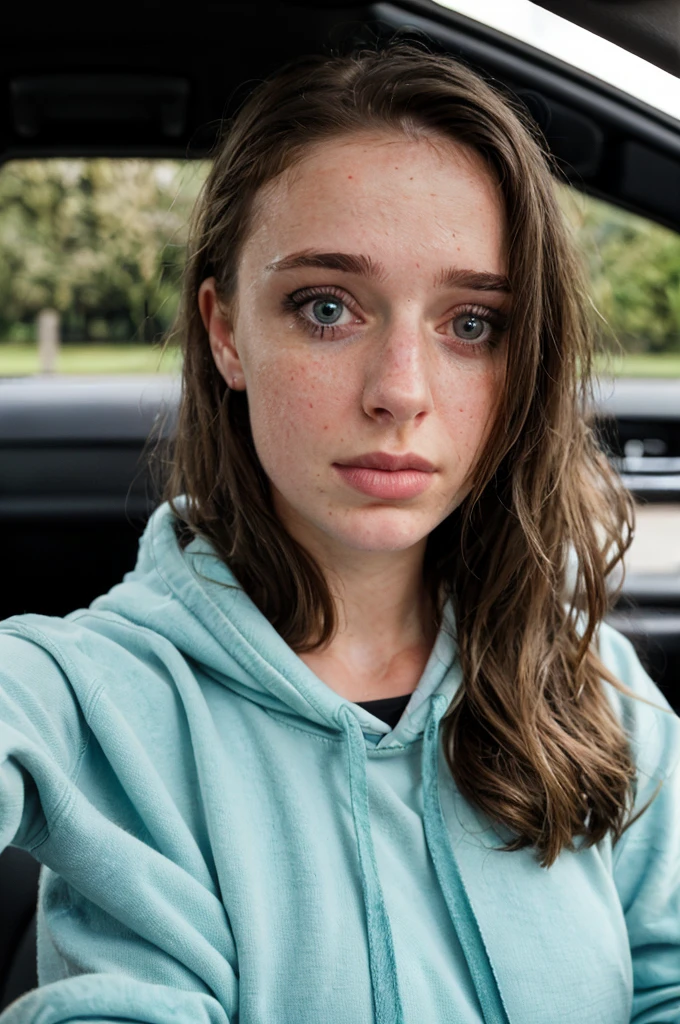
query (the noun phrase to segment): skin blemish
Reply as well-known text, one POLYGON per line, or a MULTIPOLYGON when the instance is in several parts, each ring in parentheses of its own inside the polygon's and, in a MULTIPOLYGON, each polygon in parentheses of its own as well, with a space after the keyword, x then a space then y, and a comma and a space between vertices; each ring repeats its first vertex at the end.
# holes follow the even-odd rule
POLYGON ((309 406, 310 409, 314 408, 313 407, 313 405, 310 401, 309 406))

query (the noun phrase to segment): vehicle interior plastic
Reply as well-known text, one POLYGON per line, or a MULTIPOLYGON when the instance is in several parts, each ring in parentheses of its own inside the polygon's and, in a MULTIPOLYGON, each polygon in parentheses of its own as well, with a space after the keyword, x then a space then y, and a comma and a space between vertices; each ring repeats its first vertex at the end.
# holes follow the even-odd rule
POLYGON ((535 0, 536 4, 589 30, 613 42, 674 75, 680 75, 680 5, 677 0, 535 0))

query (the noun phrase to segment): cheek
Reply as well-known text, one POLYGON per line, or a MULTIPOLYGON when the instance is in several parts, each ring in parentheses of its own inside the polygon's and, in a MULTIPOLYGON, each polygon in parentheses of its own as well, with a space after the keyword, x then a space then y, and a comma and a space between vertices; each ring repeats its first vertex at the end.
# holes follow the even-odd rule
POLYGON ((293 364, 287 359, 284 364, 271 363, 258 369, 255 387, 249 391, 249 404, 251 425, 255 446, 267 475, 280 475, 283 466, 299 463, 301 452, 311 453, 329 434, 331 421, 328 398, 308 367, 293 364))
POLYGON ((498 373, 488 372, 486 373, 457 379, 451 383, 446 400, 447 415, 446 420, 451 426, 451 440, 468 462, 472 460, 482 447, 492 429, 495 417, 495 410, 503 380, 498 373))

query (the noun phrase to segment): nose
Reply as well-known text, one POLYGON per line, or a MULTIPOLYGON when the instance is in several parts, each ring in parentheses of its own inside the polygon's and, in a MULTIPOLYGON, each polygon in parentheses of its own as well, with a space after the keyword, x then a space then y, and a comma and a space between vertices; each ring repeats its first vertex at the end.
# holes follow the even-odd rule
POLYGON ((433 406, 432 387, 432 374, 434 370, 425 331, 411 320, 397 324, 386 325, 383 337, 376 346, 370 362, 366 368, 363 398, 364 411, 373 418, 386 421, 392 420, 399 424, 424 419, 433 406))

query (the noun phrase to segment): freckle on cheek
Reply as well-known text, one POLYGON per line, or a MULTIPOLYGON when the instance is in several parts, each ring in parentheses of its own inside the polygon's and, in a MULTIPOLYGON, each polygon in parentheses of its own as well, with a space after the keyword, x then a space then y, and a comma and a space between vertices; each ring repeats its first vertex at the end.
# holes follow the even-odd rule
POLYGON ((313 404, 310 402, 311 403, 307 403, 309 404, 309 408, 311 409, 313 408, 313 404))

